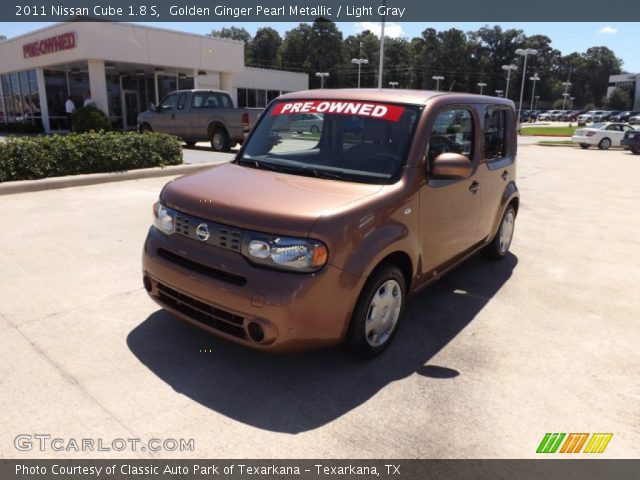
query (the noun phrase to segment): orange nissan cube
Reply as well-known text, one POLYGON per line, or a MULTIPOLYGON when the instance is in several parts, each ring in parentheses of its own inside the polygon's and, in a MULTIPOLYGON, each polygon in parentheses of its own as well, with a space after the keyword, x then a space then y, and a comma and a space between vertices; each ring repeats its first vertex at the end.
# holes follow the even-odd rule
POLYGON ((143 248, 143 282, 151 298, 173 314, 213 334, 253 348, 281 352, 315 348, 343 343, 365 358, 383 353, 397 333, 408 296, 433 282, 479 250, 498 260, 508 254, 520 199, 516 184, 516 115, 511 100, 479 95, 426 91, 359 89, 302 91, 281 96, 271 103, 232 162, 169 181, 154 208, 154 221, 143 248), (315 119, 306 130, 292 117, 309 114, 315 119))

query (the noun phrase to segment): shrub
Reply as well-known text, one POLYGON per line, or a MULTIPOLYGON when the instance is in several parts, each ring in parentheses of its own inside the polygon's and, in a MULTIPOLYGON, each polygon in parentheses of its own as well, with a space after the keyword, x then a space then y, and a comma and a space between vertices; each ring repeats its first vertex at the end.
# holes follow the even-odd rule
POLYGON ((180 142, 173 136, 157 133, 142 135, 133 132, 125 133, 116 132, 98 133, 92 133, 30 137, 9 137, 0 143, 0 181, 25 180, 68 175, 109 172, 178 164, 182 163, 182 151, 180 142))
POLYGON ((107 115, 103 112, 94 106, 89 106, 85 107, 82 107, 75 111, 72 117, 72 127, 74 132, 79 133, 94 131, 107 131, 111 130, 111 124, 107 115))

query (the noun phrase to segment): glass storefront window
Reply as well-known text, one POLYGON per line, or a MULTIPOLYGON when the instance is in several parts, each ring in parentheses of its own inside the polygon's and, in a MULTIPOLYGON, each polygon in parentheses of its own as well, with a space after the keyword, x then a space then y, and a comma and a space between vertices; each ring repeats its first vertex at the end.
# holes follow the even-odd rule
POLYGON ((19 72, 18 77, 20 88, 20 102, 23 113, 23 121, 29 121, 32 117, 31 107, 30 100, 30 94, 29 85, 28 74, 25 70, 24 72, 19 72))
POLYGON ((16 118, 22 119, 23 114, 21 106, 19 84, 18 77, 18 73, 9 74, 9 79, 11 88, 10 101, 12 106, 12 110, 16 118))
POLYGON ((169 93, 173 91, 177 90, 177 76, 158 75, 158 100, 161 101, 169 93))
POLYGON ((41 117, 40 101, 38 88, 36 70, 31 70, 27 72, 28 74, 28 78, 30 94, 30 100, 32 111, 32 115, 35 117, 41 117))
POLYGON ((6 119, 8 121, 13 121, 13 117, 15 114, 13 110, 13 105, 11 99, 11 88, 9 75, 2 75, 2 83, 4 99, 4 104, 6 119))
POLYGON ((194 87, 194 78, 192 77, 185 77, 183 78, 178 78, 178 85, 179 85, 178 89, 193 89, 194 87))
POLYGON ((65 71, 44 70, 44 74, 47 103, 51 129, 56 130, 67 128, 67 121, 65 109, 65 103, 68 97, 68 89, 65 71))
POLYGON ((237 91, 237 104, 238 108, 245 108, 247 105, 247 90, 243 88, 238 88, 237 91))
POLYGON ((72 72, 68 74, 69 84, 69 88, 71 96, 77 108, 82 106, 85 98, 85 94, 90 94, 89 76, 87 71, 72 72))

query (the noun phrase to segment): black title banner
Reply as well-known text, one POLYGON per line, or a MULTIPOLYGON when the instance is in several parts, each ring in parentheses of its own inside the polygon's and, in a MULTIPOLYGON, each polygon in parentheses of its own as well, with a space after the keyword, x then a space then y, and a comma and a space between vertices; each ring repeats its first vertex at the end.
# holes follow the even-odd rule
POLYGON ((599 460, 593 459, 545 460, 283 460, 202 460, 0 460, 0 479, 5 480, 87 480, 91 479, 108 480, 191 480, 195 479, 256 480, 421 480, 511 480, 601 480, 605 479, 626 480, 637 480, 640 476, 640 460, 599 460))
POLYGON ((60 0, 53 2, 46 0, 8 0, 0 2, 0 22, 27 22, 66 21, 80 17, 86 20, 102 21, 189 22, 310 22, 320 17, 340 22, 379 21, 384 17, 386 21, 401 22, 472 21, 476 22, 521 21, 580 21, 640 21, 640 15, 637 0, 618 0, 613 8, 603 8, 602 3, 595 0, 539 0, 533 1, 515 0, 459 0, 455 3, 407 0, 287 0, 230 0, 222 1, 200 0, 185 1, 167 0, 60 0))

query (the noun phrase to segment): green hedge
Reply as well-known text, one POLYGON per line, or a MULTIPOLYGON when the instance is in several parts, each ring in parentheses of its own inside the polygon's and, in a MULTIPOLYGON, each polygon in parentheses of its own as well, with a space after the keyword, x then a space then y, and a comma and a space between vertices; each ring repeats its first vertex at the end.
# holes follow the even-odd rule
POLYGON ((59 176, 91 173, 110 172, 178 164, 182 163, 182 146, 175 137, 166 134, 152 133, 142 135, 132 132, 127 133, 113 132, 90 132, 92 133, 29 137, 7 137, 4 141, 0 141, 0 182, 16 180, 25 180, 59 176))
POLYGON ((75 111, 72 116, 72 128, 75 133, 84 133, 92 131, 107 131, 112 130, 110 120, 106 114, 94 106, 88 106, 86 107, 82 107, 75 111))

